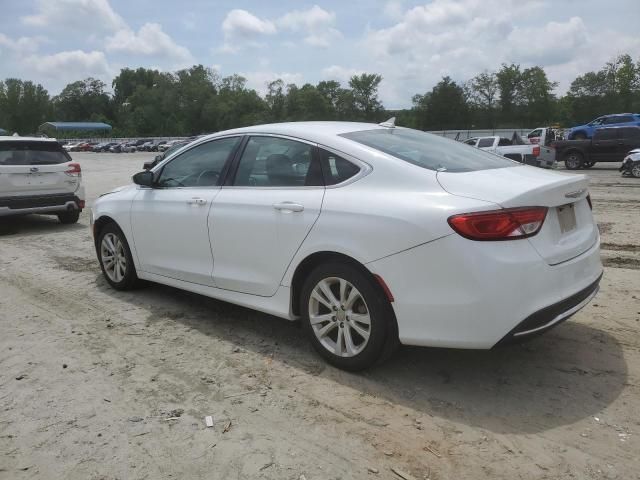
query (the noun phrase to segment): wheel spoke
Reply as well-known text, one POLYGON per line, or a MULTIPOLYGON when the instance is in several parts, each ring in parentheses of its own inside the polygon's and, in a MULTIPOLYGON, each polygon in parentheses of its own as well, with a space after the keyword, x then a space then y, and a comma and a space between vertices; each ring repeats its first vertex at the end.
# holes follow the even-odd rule
POLYGON ((324 337, 338 325, 332 321, 331 323, 329 323, 323 327, 316 331, 317 336, 321 338, 324 337))
POLYGON ((349 323, 349 327, 356 331, 363 339, 366 343, 369 337, 369 332, 364 329, 356 323, 352 322, 353 323, 349 323))
POLYGON ((346 291, 347 289, 348 283, 345 279, 340 279, 339 282, 339 300, 341 305, 345 305, 346 301, 346 291))
POLYGON ((343 350, 343 340, 344 338, 343 329, 338 329, 338 333, 334 351, 337 355, 342 356, 343 350))
POLYGON ((106 246, 110 253, 115 254, 116 254, 116 248, 112 240, 110 235, 106 235, 103 240, 103 242, 106 246))
POLYGON ((322 293, 332 306, 336 306, 336 307, 340 304, 331 290, 329 285, 327 281, 326 280, 322 280, 318 285, 319 288, 322 293))
POLYGON ((327 314, 315 315, 310 316, 310 322, 313 326, 317 324, 322 323, 333 320, 333 316, 332 312, 327 314))
POLYGON ((345 307, 347 310, 351 308, 356 300, 361 297, 359 292, 356 288, 352 286, 351 290, 348 297, 345 302, 345 307))
POLYGON ((315 289, 314 289, 311 296, 317 301, 323 305, 327 308, 331 310, 332 306, 330 302, 324 298, 324 296, 319 292, 317 288, 315 289))
POLYGON ((354 313, 350 314, 350 319, 354 322, 356 322, 367 325, 370 325, 370 319, 369 314, 365 314, 354 313))
POLYGON ((357 349, 352 339, 351 334, 351 330, 349 325, 345 323, 345 328, 341 329, 344 333, 344 340, 346 352, 350 357, 357 353, 357 349))

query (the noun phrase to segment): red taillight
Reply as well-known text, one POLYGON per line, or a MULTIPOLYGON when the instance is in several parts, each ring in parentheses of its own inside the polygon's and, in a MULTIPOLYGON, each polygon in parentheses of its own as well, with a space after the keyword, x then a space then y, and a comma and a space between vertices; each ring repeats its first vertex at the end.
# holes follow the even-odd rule
POLYGON ((592 201, 589 193, 586 198, 589 206, 591 210, 593 209, 592 205, 592 201))
POLYGON ((76 163, 69 163, 68 165, 69 169, 65 171, 65 174, 72 176, 78 177, 81 176, 81 168, 80 164, 76 163))
POLYGON ((547 207, 524 207, 463 214, 453 216, 448 218, 448 223, 457 233, 466 238, 473 240, 488 241, 520 239, 530 237, 538 233, 542 226, 546 216, 547 207))
POLYGON ((540 146, 535 146, 532 153, 534 157, 538 157, 540 154, 540 146))

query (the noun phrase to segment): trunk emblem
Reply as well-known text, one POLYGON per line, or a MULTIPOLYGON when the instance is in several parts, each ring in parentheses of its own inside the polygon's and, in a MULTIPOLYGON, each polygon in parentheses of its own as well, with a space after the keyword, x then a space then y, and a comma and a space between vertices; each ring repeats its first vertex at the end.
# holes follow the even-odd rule
POLYGON ((577 198, 579 197, 587 191, 586 189, 582 189, 577 191, 566 193, 565 196, 567 198, 577 198))
POLYGON ((35 173, 39 171, 40 170, 36 167, 31 167, 30 170, 31 173, 35 173))

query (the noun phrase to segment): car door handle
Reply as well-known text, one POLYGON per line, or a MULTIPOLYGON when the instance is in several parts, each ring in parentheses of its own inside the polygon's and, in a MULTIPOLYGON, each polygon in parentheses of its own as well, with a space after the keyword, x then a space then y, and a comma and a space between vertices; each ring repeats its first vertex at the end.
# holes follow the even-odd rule
POLYGON ((188 200, 187 199, 187 204, 194 205, 205 205, 207 202, 207 200, 199 197, 194 197, 188 200))
POLYGON ((277 210, 284 211, 297 212, 301 212, 305 209, 303 205, 291 202, 280 202, 282 203, 277 203, 273 205, 273 208, 277 210))

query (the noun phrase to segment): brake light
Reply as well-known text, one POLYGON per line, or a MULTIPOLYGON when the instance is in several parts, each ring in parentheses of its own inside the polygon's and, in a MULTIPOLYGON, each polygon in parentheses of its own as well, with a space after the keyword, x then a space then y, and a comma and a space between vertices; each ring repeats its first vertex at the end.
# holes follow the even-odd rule
POLYGON ((593 209, 592 205, 592 201, 589 193, 586 198, 589 206, 591 210, 593 209))
POLYGON ((533 153, 532 151, 534 157, 538 157, 540 154, 540 146, 536 145, 533 149, 533 153))
POLYGON ((69 163, 68 165, 69 169, 65 171, 65 175, 66 174, 70 176, 79 177, 81 176, 81 168, 80 164, 76 163, 69 163))
POLYGON ((489 211, 461 214, 449 217, 448 223, 457 233, 466 238, 479 241, 495 241, 520 239, 530 237, 537 234, 540 230, 545 220, 547 211, 547 207, 523 207, 489 211))

